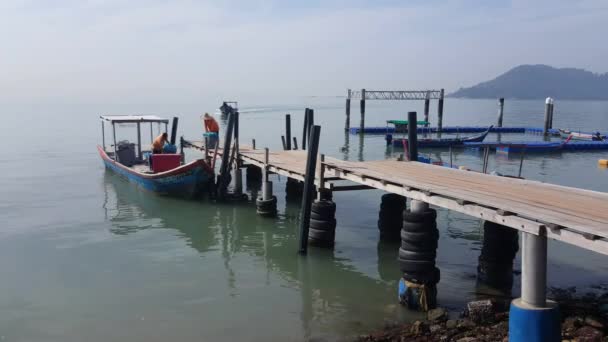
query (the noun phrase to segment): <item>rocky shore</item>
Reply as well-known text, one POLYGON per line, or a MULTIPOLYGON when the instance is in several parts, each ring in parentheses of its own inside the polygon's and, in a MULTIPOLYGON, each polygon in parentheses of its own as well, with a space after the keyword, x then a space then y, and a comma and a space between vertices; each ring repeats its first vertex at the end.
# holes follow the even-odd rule
MULTIPOLYGON (((429 311, 426 321, 417 321, 412 323, 396 325, 388 325, 384 329, 367 335, 359 336, 356 341, 378 342, 383 341, 454 341, 459 342, 508 341, 508 303, 488 299, 468 303, 464 311, 460 313, 448 311, 440 308, 429 311)), ((575 295, 575 289, 552 289, 551 298, 559 303, 562 320, 562 341, 599 342, 608 341, 608 292, 602 294, 590 293, 579 296, 575 295)))

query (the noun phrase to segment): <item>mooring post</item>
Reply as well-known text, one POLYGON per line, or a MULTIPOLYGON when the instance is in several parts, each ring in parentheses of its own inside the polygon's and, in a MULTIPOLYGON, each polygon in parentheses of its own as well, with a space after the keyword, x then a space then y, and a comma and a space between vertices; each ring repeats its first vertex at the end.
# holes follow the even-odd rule
POLYGON ((293 148, 294 150, 298 150, 297 139, 296 137, 293 137, 293 148))
POLYGON ((548 131, 550 127, 551 107, 552 101, 551 97, 547 97, 545 103, 544 125, 543 128, 543 135, 548 135, 548 131))
POLYGON ((308 129, 308 122, 309 112, 309 108, 307 108, 305 109, 303 126, 302 147, 302 150, 306 150, 307 137, 308 129))
POLYGON ((102 145, 104 152, 106 152, 105 135, 105 124, 103 118, 101 121, 102 140, 102 145))
POLYGON ((255 150, 256 148, 256 140, 254 139, 252 139, 252 149, 255 150))
POLYGON ((224 144, 222 151, 222 158, 218 178, 218 187, 217 187, 219 199, 223 199, 226 193, 229 181, 229 166, 230 150, 234 128, 235 116, 235 112, 230 112, 228 116, 228 121, 225 135, 224 144))
POLYGON ((241 159, 240 155, 239 134, 239 118, 240 116, 238 111, 235 111, 234 137, 235 141, 235 154, 236 162, 235 160, 234 179, 235 180, 234 187, 234 192, 237 196, 242 194, 242 178, 241 159))
POLYGON ((320 200, 323 199, 325 188, 324 184, 325 182, 324 178, 325 166, 324 161, 325 163, 325 155, 321 153, 320 158, 320 169, 318 193, 318 198, 316 199, 320 200))
POLYGON ((347 94, 345 110, 346 115, 345 126, 345 130, 348 131, 349 131, 350 127, 350 121, 351 93, 351 89, 348 89, 348 94, 347 94))
POLYGON ((141 139, 141 129, 139 121, 137 124, 137 146, 138 144, 137 151, 137 156, 138 160, 142 160, 142 156, 141 139))
POLYGON ((360 129, 359 133, 364 135, 365 123, 365 106, 366 94, 366 90, 362 88, 361 92, 360 109, 361 118, 360 119, 360 129))
POLYGON ((503 126, 503 122, 504 104, 504 98, 500 98, 499 101, 499 107, 498 114, 497 127, 501 127, 503 126))
MULTIPOLYGON (((424 121, 429 122, 430 101, 430 91, 427 91, 426 93, 424 107, 424 121)), ((429 124, 425 125, 428 126, 428 125, 429 124)))
POLYGON ((268 171, 269 163, 269 149, 265 148, 264 160, 263 177, 263 188, 262 199, 266 201, 272 199, 272 184, 269 180, 269 175, 268 171))
POLYGON ((283 150, 287 150, 286 140, 284 135, 281 136, 283 150))
POLYGON ((285 118, 286 130, 285 140, 286 150, 291 150, 291 139, 292 141, 291 134, 291 118, 290 114, 286 114, 285 118))
POLYGON ((555 99, 551 98, 550 110, 549 121, 549 129, 552 129, 553 127, 554 108, 554 100, 555 99))
POLYGON ((444 104, 444 89, 440 89, 440 97, 438 103, 438 116, 437 129, 440 134, 442 131, 443 116, 444 104))
POLYGON ((417 139, 417 112, 408 112, 408 141, 409 161, 418 161, 418 153, 417 146, 418 148, 417 139))
POLYGON ((310 108, 309 111, 308 122, 307 135, 309 138, 309 146, 310 144, 310 136, 312 129, 312 128, 314 125, 314 109, 310 108))
POLYGON ((518 177, 522 178, 521 177, 523 166, 524 158, 525 156, 526 148, 524 147, 521 152, 520 155, 520 162, 519 166, 518 177))
POLYGON ((307 254, 307 252, 311 209, 314 196, 314 189, 316 165, 321 126, 313 126, 310 136, 310 142, 307 157, 305 178, 304 185, 304 191, 302 199, 300 229, 300 241, 299 254, 307 254))
POLYGON ((522 231, 522 264, 521 297, 512 301, 509 318, 509 340, 514 342, 527 341, 537 342, 546 341, 560 341, 561 335, 559 312, 557 303, 546 299, 547 251, 547 238, 542 228, 538 235, 522 231))

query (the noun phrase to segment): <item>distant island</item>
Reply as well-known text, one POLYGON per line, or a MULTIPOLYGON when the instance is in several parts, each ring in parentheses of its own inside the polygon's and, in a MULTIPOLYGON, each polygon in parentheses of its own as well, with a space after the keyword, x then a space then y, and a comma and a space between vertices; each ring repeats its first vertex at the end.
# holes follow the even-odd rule
POLYGON ((493 79, 468 88, 462 88, 447 96, 459 98, 501 98, 499 97, 522 99, 542 99, 550 96, 556 99, 587 100, 608 100, 608 73, 596 74, 582 69, 570 68, 556 68, 545 65, 520 65, 493 79))

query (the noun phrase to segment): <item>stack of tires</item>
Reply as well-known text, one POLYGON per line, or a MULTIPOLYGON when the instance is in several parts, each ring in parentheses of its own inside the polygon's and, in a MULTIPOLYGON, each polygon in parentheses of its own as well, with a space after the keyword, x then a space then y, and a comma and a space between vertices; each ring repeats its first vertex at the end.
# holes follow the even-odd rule
POLYGON ((518 241, 519 235, 517 230, 491 222, 485 220, 484 225, 484 235, 482 249, 478 265, 478 280, 488 285, 498 288, 511 289, 513 282, 513 261, 519 249, 519 245, 518 241))
POLYGON ((386 241, 399 241, 403 218, 403 212, 406 206, 406 198, 396 194, 388 193, 390 194, 384 194, 381 199, 381 207, 379 213, 378 228, 380 232, 380 239, 386 241))
POLYGON ((268 200, 263 200, 262 198, 258 198, 256 201, 257 213, 262 216, 265 217, 275 217, 277 214, 277 200, 276 196, 272 196, 272 198, 268 200))
POLYGON ((286 189, 286 198, 289 200, 294 200, 301 199, 303 194, 303 183, 294 179, 290 178, 287 178, 285 191, 286 189))
POLYGON ((248 165, 246 168, 246 180, 249 182, 260 182, 261 184, 262 178, 262 169, 254 165, 248 165))
POLYGON ((403 279, 413 283, 433 286, 439 282, 440 278, 440 271, 435 265, 436 251, 438 244, 439 233, 437 228, 436 219, 437 215, 435 210, 430 208, 422 212, 416 213, 406 210, 403 213, 403 227, 401 231, 401 245, 398 258, 400 269, 403 273, 403 279))
POLYGON ((335 240, 335 235, 336 221, 335 216, 336 206, 334 202, 327 200, 321 200, 312 202, 309 230, 309 244, 322 247, 333 247, 335 240))

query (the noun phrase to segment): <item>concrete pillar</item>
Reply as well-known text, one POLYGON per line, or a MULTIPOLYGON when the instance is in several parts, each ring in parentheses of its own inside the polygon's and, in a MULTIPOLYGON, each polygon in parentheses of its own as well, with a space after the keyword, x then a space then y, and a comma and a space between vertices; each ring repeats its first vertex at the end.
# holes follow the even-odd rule
POLYGON ((546 286, 547 264, 547 238, 544 236, 539 236, 523 232, 522 235, 522 282, 521 297, 523 302, 530 305, 538 307, 545 307, 546 303, 546 286))
POLYGON ((551 115, 551 109, 553 101, 552 97, 547 97, 545 103, 545 109, 544 120, 543 133, 545 136, 548 135, 548 131, 550 127, 551 115))
POLYGON ((504 104, 504 98, 500 98, 499 101, 499 107, 498 114, 497 127, 501 127, 503 126, 503 122, 504 104))
POLYGON ((532 342, 561 341, 560 319, 557 303, 546 299, 547 249, 547 238, 543 235, 539 236, 528 233, 522 231, 522 266, 521 297, 512 301, 509 316, 509 342, 532 342))

